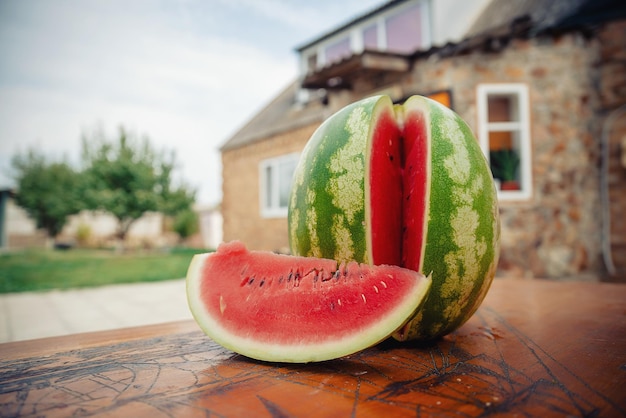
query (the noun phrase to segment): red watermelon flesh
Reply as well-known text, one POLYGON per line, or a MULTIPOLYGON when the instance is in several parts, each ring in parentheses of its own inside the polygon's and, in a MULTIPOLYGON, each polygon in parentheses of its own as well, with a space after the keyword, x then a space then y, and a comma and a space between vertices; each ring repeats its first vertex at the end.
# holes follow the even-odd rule
POLYGON ((429 142, 427 138, 427 126, 423 114, 413 109, 403 118, 399 118, 395 113, 393 108, 387 108, 378 117, 372 140, 369 173, 370 212, 372 257, 375 264, 390 264, 421 271, 420 261, 423 253, 423 243, 428 192, 427 188, 430 183, 427 178, 430 171, 429 142))
POLYGON ((430 280, 417 272, 395 266, 371 266, 354 262, 339 265, 334 260, 283 255, 258 251, 249 251, 239 241, 220 245, 216 252, 194 256, 187 277, 187 291, 190 308, 196 320, 206 334, 225 347, 249 357, 266 361, 303 362, 327 360, 351 354, 368 347, 386 338, 399 328, 418 310, 430 287, 430 280))

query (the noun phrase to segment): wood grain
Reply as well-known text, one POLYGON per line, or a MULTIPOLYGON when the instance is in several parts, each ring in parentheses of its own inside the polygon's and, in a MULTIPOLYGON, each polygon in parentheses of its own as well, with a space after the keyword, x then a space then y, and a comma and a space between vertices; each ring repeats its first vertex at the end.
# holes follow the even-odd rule
POLYGON ((401 344, 389 341, 355 355, 324 363, 296 365, 263 363, 245 358, 222 348, 201 333, 193 321, 4 344, 0 346, 0 417, 30 416, 45 417, 86 416, 137 417, 223 416, 270 417, 472 416, 516 414, 522 416, 626 416, 626 289, 625 285, 515 280, 496 280, 483 305, 470 321, 452 335, 428 344, 401 344))

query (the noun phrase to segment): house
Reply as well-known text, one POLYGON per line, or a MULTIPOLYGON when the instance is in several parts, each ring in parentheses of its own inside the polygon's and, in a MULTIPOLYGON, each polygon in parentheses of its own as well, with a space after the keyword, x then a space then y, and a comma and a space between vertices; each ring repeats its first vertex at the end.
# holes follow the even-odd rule
POLYGON ((241 239, 251 248, 275 250, 288 246, 286 211, 291 176, 299 154, 309 137, 324 119, 350 102, 383 92, 399 103, 415 93, 430 96, 450 106, 470 125, 490 163, 497 183, 502 221, 502 251, 498 274, 526 277, 581 277, 611 279, 626 271, 626 127, 626 4, 617 0, 496 0, 464 9, 467 19, 461 33, 442 33, 444 6, 466 2, 422 0, 391 1, 297 48, 302 76, 278 95, 222 146, 223 182, 223 212, 224 240, 241 239))
POLYGON ((47 236, 45 231, 37 229, 36 222, 32 220, 24 209, 17 205, 14 198, 16 192, 11 188, 7 187, 5 188, 0 188, 0 251, 24 248, 42 248, 46 246, 47 242, 47 236))
POLYGON ((198 205, 194 207, 194 211, 198 214, 200 239, 197 246, 202 248, 215 249, 222 240, 222 214, 219 206, 211 205, 198 205))

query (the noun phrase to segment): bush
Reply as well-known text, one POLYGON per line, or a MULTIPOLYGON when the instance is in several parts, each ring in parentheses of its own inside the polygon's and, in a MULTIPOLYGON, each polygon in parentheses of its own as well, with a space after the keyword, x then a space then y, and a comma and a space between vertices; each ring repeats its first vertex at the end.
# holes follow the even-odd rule
POLYGON ((175 218, 173 225, 173 229, 181 238, 183 240, 194 234, 199 231, 199 221, 197 213, 192 210, 185 210, 178 213, 175 218))

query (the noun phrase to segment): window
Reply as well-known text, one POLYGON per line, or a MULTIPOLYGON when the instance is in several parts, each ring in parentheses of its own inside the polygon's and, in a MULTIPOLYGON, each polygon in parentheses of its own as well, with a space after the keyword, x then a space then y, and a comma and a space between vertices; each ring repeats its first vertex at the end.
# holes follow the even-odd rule
POLYGON ((363 46, 365 50, 374 50, 378 49, 378 26, 375 24, 369 26, 364 29, 362 34, 363 40, 363 46))
POLYGON ((412 53, 421 48, 425 49, 430 46, 431 38, 429 1, 413 0, 388 9, 343 29, 338 33, 323 39, 300 50, 301 67, 304 73, 314 72, 318 68, 337 62, 354 54, 359 54, 365 50, 374 50, 408 54, 412 53), (310 54, 317 54, 317 60, 309 60, 310 54))
POLYGON ((477 98, 480 145, 488 160, 498 188, 498 192, 500 200, 514 200, 529 199, 532 191, 531 156, 528 89, 526 85, 520 84, 484 84, 478 86, 477 98))
POLYGON ((387 50, 400 53, 410 53, 415 51, 422 45, 421 8, 419 5, 415 5, 401 12, 386 19, 386 34, 387 50))
POLYGON ((260 198, 261 216, 265 218, 280 217, 286 217, 293 175, 299 158, 299 154, 295 153, 261 161, 260 166, 260 198))
POLYGON ((342 59, 350 56, 351 52, 350 37, 346 37, 332 44, 328 45, 325 49, 325 64, 329 64, 335 62, 341 61, 342 59))

